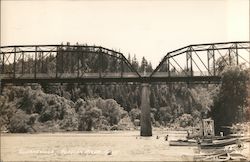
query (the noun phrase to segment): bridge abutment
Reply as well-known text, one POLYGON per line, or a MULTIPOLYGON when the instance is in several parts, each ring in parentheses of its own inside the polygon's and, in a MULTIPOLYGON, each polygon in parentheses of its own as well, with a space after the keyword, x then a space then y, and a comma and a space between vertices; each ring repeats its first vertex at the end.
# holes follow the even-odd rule
POLYGON ((141 128, 140 133, 141 136, 152 136, 152 128, 151 124, 150 107, 150 97, 149 99, 150 93, 149 84, 145 83, 143 83, 142 86, 141 103, 141 117, 140 124, 141 128))

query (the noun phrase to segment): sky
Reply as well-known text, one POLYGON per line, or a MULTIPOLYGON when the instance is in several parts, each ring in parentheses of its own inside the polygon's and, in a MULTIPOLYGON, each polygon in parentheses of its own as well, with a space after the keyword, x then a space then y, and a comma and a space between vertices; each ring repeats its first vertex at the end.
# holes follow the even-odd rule
POLYGON ((98 45, 108 48, 120 51, 127 57, 130 52, 131 57, 135 54, 140 61, 144 55, 152 64, 155 68, 167 52, 192 44, 234 41, 249 41, 249 0, 150 0, 138 0, 134 1, 130 0, 96 0, 92 1, 82 0, 63 0, 59 1, 51 0, 16 1, 12 0, 1 0, 1 46, 8 45, 59 44, 69 42, 74 45, 77 42, 81 44, 98 45))

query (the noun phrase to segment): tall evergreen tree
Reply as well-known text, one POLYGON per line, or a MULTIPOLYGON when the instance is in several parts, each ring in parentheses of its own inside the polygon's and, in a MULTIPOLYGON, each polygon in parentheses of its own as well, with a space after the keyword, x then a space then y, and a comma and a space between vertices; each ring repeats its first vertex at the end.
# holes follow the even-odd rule
POLYGON ((139 69, 140 72, 146 72, 146 70, 148 63, 144 56, 142 58, 141 65, 139 69))
POLYGON ((151 62, 149 62, 146 70, 148 72, 152 72, 153 70, 151 62))
POLYGON ((131 62, 131 57, 129 53, 128 55, 128 60, 130 64, 131 62))
POLYGON ((131 62, 133 68, 136 70, 140 69, 139 68, 139 64, 135 55, 134 56, 132 60, 132 64, 131 62))

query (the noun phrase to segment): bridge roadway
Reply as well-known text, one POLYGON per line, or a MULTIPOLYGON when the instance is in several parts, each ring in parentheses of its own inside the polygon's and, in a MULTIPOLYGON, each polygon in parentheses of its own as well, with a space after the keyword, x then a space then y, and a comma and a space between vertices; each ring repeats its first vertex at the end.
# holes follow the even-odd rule
POLYGON ((15 74, 15 76, 12 74, 0 74, 1 84, 10 83, 18 84, 29 83, 110 83, 115 82, 119 83, 126 82, 151 83, 156 82, 205 82, 216 83, 220 82, 221 78, 220 76, 213 76, 205 75, 201 76, 199 73, 195 73, 191 76, 192 75, 183 75, 174 73, 164 72, 157 72, 154 76, 150 76, 151 73, 139 73, 140 77, 135 73, 128 73, 91 73, 86 73, 79 76, 75 73, 58 73, 57 78, 55 73, 46 74, 42 73, 37 73, 35 77, 34 74, 15 74))

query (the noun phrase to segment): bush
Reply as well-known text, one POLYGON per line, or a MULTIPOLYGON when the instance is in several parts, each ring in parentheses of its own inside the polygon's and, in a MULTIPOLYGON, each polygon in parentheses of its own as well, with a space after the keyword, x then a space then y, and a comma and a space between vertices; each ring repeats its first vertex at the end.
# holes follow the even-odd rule
POLYGON ((64 117, 60 122, 60 128, 68 131, 73 131, 78 130, 78 117, 74 109, 72 108, 68 109, 67 109, 64 115, 64 117))
POLYGON ((135 124, 133 125, 138 125, 138 119, 140 121, 141 110, 139 108, 136 108, 132 109, 129 113, 129 114, 131 121, 135 124))
POLYGON ((178 118, 177 117, 177 122, 179 126, 184 128, 188 126, 193 126, 193 117, 189 114, 183 114, 183 115, 178 118))
POLYGON ((14 116, 13 114, 13 116, 10 120, 9 129, 11 133, 25 133, 29 131, 30 131, 31 127, 28 124, 30 120, 29 116, 23 111, 22 110, 18 110, 14 116))
POLYGON ((128 115, 127 116, 121 119, 118 124, 118 130, 127 130, 134 129, 134 125, 128 115))
POLYGON ((118 125, 114 125, 109 129, 111 130, 115 131, 113 130, 118 130, 118 125))

